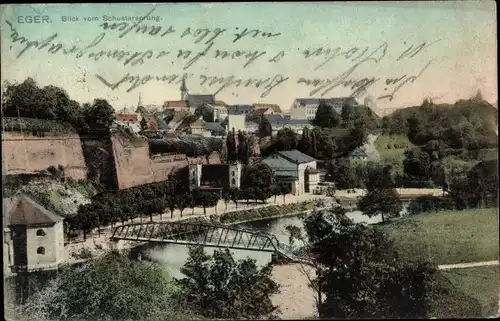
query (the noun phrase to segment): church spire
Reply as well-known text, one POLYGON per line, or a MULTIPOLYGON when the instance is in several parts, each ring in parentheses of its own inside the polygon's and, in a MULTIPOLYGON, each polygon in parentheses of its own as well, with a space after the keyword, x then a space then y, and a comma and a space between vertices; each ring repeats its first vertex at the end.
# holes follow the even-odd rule
POLYGON ((142 96, 140 92, 139 94, 138 103, 138 107, 141 107, 142 105, 142 96))
POLYGON ((188 91, 185 80, 186 78, 187 77, 183 77, 181 84, 180 90, 181 92, 181 100, 187 100, 188 98, 188 91))

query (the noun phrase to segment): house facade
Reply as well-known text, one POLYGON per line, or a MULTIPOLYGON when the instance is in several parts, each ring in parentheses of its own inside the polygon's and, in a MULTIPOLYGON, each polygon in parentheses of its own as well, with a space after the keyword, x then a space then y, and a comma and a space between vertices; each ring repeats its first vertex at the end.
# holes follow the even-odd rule
POLYGON ((290 150, 288 151, 280 151, 262 160, 262 162, 269 166, 278 180, 290 183, 292 192, 295 195, 302 195, 306 193, 311 193, 317 186, 319 182, 319 173, 317 170, 317 160, 297 150, 290 150))
POLYGON ((115 121, 118 125, 130 127, 133 131, 137 133, 141 130, 140 123, 141 119, 142 121, 142 116, 138 113, 118 113, 116 114, 115 115, 115 121))
POLYGON ((11 198, 3 198, 4 251, 4 270, 11 268, 12 271, 30 271, 51 269, 55 269, 64 259, 64 241, 63 218, 49 211, 29 197, 25 195, 22 195, 11 198))
POLYGON ((299 98, 294 101, 291 107, 290 112, 291 119, 301 119, 314 120, 318 107, 322 102, 332 107, 339 114, 340 114, 344 105, 355 106, 359 105, 355 98, 351 97, 340 97, 338 98, 329 98, 325 99, 321 98, 299 98))
POLYGON ((272 130, 272 135, 276 135, 278 131, 282 129, 287 128, 300 135, 302 134, 304 127, 313 128, 311 121, 304 119, 286 119, 279 115, 268 115, 263 117, 270 123, 272 130))
POLYGON ((242 164, 238 162, 231 164, 201 164, 197 163, 188 165, 189 175, 189 185, 191 190, 202 188, 218 188, 224 190, 228 190, 232 188, 240 189, 241 183, 242 164))

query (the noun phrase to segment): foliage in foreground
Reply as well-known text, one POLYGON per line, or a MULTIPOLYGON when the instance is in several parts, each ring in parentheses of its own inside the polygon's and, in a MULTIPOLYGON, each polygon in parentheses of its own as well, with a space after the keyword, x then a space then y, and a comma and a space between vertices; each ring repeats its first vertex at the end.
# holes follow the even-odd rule
POLYGON ((307 254, 315 267, 316 277, 311 279, 310 285, 315 291, 319 316, 323 318, 425 318, 436 316, 441 317, 477 317, 481 315, 481 307, 477 301, 457 291, 449 281, 432 265, 425 261, 409 262, 400 259, 391 241, 387 239, 383 233, 370 226, 354 222, 345 215, 346 211, 340 207, 329 211, 316 212, 304 219, 305 239, 296 228, 287 228, 293 238, 305 240, 307 254))
POLYGON ((55 279, 29 299, 27 303, 18 309, 23 320, 158 320, 189 319, 188 311, 182 308, 174 298, 176 288, 168 273, 157 265, 132 261, 118 253, 113 251, 98 259, 89 262, 80 267, 64 267, 55 279))
POLYGON ((249 258, 243 260, 235 261, 228 249, 214 251, 213 256, 206 255, 202 247, 194 247, 189 249, 189 258, 181 270, 186 277, 175 281, 182 288, 179 294, 186 302, 190 309, 196 313, 211 319, 246 319, 273 318, 278 311, 278 307, 272 304, 271 295, 279 292, 279 285, 271 279, 272 265, 270 264, 259 269, 254 260, 249 258))

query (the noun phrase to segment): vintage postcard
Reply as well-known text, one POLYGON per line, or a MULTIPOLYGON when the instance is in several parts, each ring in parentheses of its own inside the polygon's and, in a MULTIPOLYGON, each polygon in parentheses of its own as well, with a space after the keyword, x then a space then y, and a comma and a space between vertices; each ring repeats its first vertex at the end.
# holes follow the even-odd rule
POLYGON ((43 4, 10 4, 1 6, 1 73, 4 302, 6 320, 79 321, 95 320, 290 319, 483 318, 500 316, 499 220, 498 207, 498 106, 496 2, 490 1, 442 1, 324 2, 43 4))

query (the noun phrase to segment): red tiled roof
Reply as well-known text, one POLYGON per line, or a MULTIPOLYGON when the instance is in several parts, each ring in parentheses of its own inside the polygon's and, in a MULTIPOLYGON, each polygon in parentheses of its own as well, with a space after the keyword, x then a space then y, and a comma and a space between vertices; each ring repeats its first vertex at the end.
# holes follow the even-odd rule
POLYGON ((179 100, 177 101, 165 101, 163 106, 164 108, 181 107, 185 107, 185 108, 189 107, 188 105, 188 101, 183 100, 179 100))
POLYGON ((137 114, 116 114, 116 120, 121 121, 137 122, 138 120, 137 114))

